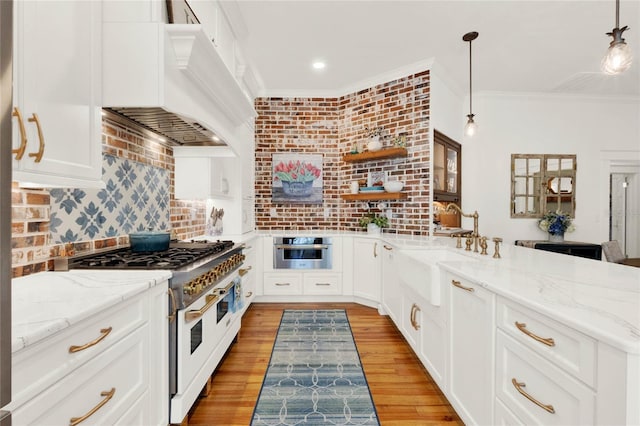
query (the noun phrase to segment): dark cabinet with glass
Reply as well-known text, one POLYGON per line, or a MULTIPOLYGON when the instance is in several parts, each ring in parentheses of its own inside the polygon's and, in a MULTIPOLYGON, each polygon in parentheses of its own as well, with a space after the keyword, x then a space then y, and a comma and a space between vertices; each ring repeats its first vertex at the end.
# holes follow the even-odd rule
POLYGON ((438 131, 434 131, 433 176, 433 187, 434 201, 454 202, 461 206, 461 145, 438 131))

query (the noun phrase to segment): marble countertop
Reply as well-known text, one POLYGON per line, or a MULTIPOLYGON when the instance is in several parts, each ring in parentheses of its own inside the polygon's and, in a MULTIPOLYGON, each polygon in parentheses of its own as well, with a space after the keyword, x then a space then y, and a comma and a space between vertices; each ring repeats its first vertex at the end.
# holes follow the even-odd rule
POLYGON ((469 261, 450 260, 438 262, 441 267, 498 294, 554 319, 596 339, 607 343, 629 353, 640 354, 640 268, 516 246, 500 246, 501 259, 493 259, 493 243, 489 249, 489 256, 454 248, 454 243, 445 238, 433 239, 420 245, 401 238, 392 238, 387 242, 405 250, 422 250, 445 249, 469 256, 469 261))
POLYGON ((150 271, 94 270, 72 270, 68 272, 44 272, 18 278, 12 279, 12 353, 18 351, 91 316, 163 282, 171 277, 171 272, 159 270, 150 271))

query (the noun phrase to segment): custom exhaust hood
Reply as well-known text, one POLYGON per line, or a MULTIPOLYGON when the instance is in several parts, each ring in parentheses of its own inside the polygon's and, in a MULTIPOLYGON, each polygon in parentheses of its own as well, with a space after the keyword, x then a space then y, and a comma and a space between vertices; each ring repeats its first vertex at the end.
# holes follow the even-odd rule
POLYGON ((236 140, 238 126, 251 125, 256 113, 252 101, 242 88, 202 29, 200 25, 151 23, 118 23, 104 23, 103 66, 103 105, 111 118, 116 117, 131 121, 166 138, 169 145, 190 145, 203 146, 236 145, 243 142, 236 140))

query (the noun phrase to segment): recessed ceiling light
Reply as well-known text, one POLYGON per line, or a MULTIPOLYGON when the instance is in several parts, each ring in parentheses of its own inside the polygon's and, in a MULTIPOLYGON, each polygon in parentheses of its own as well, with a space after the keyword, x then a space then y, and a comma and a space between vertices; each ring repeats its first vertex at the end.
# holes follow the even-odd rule
POLYGON ((211 137, 212 140, 216 142, 219 142, 220 140, 221 139, 217 136, 215 135, 211 137))
POLYGON ((327 66, 326 65, 324 62, 320 61, 317 61, 312 64, 313 68, 318 70, 323 69, 327 66))

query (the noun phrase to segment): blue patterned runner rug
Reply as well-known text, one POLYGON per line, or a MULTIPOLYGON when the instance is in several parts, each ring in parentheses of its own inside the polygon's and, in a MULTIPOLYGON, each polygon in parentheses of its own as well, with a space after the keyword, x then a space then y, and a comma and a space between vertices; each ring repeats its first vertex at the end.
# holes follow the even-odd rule
POLYGON ((345 310, 284 310, 269 364, 254 411, 251 425, 380 425, 360 360, 345 310))

